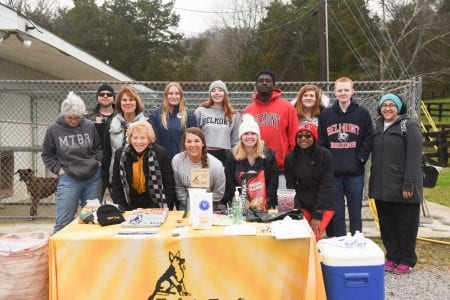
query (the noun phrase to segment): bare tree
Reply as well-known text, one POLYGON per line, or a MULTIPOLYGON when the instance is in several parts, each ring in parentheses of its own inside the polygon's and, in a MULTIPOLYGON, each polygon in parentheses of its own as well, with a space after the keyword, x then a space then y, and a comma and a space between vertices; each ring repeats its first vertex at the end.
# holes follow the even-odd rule
POLYGON ((242 58, 248 43, 256 32, 259 24, 265 16, 266 8, 272 1, 270 0, 233 0, 231 8, 221 7, 222 12, 217 12, 216 16, 217 20, 216 25, 201 36, 208 41, 205 49, 197 65, 197 70, 203 80, 212 80, 220 78, 224 80, 236 80, 239 73, 239 64, 242 58))
POLYGON ((448 14, 439 14, 439 9, 443 3, 442 0, 414 0, 406 1, 384 0, 384 5, 387 21, 382 32, 384 47, 385 68, 390 69, 390 74, 395 74, 396 78, 391 79, 400 79, 409 78, 413 76, 423 76, 426 81, 440 80, 445 76, 449 77, 450 73, 448 48, 450 44, 450 23, 448 14))

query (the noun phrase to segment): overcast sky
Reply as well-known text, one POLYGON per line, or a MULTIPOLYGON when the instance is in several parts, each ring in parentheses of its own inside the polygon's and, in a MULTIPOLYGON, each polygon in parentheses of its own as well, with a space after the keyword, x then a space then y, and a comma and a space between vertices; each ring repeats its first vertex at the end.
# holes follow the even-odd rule
MULTIPOLYGON (((175 10, 178 15, 180 15, 179 31, 185 34, 186 37, 190 37, 197 34, 205 31, 213 25, 213 20, 218 15, 214 12, 226 11, 230 11, 230 6, 233 0, 175 0, 175 10)), ((70 0, 59 0, 58 2, 61 7, 72 6, 74 1, 70 0)), ((101 0, 96 0, 96 2, 99 6, 103 1, 101 0)), ((37 0, 27 0, 30 3, 37 0)), ((169 2, 172 0, 162 0, 165 2, 169 2)))
POLYGON ((180 31, 188 37, 205 31, 209 28, 214 25, 214 20, 217 16, 217 14, 213 12, 224 11, 229 11, 227 4, 233 2, 229 0, 176 0, 175 5, 175 12, 181 16, 179 24, 180 31))
MULTIPOLYGON (((218 20, 218 16, 217 12, 231 12, 233 0, 175 0, 175 10, 178 15, 180 15, 179 31, 185 34, 186 37, 191 37, 205 31, 214 25, 214 20, 218 20)), ((56 2, 62 7, 74 5, 72 0, 60 0, 56 2)), ((377 9, 378 0, 370 0, 368 6, 372 9, 377 9)), ((96 0, 96 4, 101 4, 104 0, 96 0)), ((27 0, 30 3, 37 0, 27 0)), ((172 0, 162 0, 165 2, 169 2, 172 0)))

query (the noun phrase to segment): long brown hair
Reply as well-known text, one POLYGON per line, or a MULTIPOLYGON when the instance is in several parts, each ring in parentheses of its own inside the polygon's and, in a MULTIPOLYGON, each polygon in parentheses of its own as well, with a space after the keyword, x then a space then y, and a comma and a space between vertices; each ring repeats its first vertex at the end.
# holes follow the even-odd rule
POLYGON ((312 109, 311 113, 311 117, 318 117, 320 113, 320 106, 322 93, 320 89, 320 88, 315 85, 303 85, 305 86, 301 87, 298 93, 296 98, 296 102, 294 106, 297 112, 299 119, 303 119, 306 118, 306 114, 305 109, 302 102, 302 98, 305 93, 309 91, 313 91, 315 95, 316 99, 316 102, 312 109))
POLYGON ((184 93, 182 88, 180 84, 176 82, 171 82, 166 85, 166 86, 163 97, 162 108, 161 118, 161 122, 164 128, 167 129, 167 117, 169 113, 170 106, 168 100, 168 95, 169 89, 173 86, 177 88, 180 93, 180 101, 178 106, 178 110, 181 114, 181 125, 184 130, 186 128, 187 118, 187 108, 185 102, 184 93))
POLYGON ((193 134, 199 137, 201 140, 203 144, 202 149, 202 157, 201 155, 202 168, 207 168, 208 166, 207 150, 206 146, 205 137, 201 129, 200 129, 196 127, 191 127, 186 129, 182 137, 182 151, 186 151, 187 156, 187 152, 185 144, 186 142, 186 137, 188 133, 193 134))
MULTIPOLYGON (((232 107, 231 103, 227 93, 224 90, 223 107, 225 116, 228 122, 228 125, 231 126, 232 124, 232 115, 238 113, 238 111, 232 107)), ((211 94, 210 92, 208 100, 205 101, 199 104, 199 107, 204 107, 208 108, 214 105, 214 103, 212 99, 211 98, 211 94)))

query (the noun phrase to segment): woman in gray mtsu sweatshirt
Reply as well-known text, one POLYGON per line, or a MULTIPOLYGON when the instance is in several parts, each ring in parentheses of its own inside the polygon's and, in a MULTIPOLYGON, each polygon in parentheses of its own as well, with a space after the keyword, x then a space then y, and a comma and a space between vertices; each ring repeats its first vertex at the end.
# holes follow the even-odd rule
POLYGON ((81 201, 81 206, 85 205, 87 200, 96 199, 100 199, 101 185, 101 168, 102 154, 101 143, 93 123, 83 117, 86 111, 85 105, 82 99, 71 91, 61 105, 61 114, 56 121, 50 124, 45 135, 43 144, 42 157, 45 166, 53 173, 59 176, 59 180, 56 195, 56 223, 54 227, 54 234, 72 221, 76 214, 79 201, 81 201))

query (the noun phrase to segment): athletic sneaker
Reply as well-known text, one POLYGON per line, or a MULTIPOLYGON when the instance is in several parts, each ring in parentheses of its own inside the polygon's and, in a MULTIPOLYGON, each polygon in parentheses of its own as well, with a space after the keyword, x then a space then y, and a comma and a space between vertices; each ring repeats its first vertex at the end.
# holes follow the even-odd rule
POLYGON ((388 272, 392 272, 396 266, 396 265, 393 261, 389 260, 388 259, 385 263, 385 271, 388 272))
POLYGON ((411 267, 405 264, 401 263, 400 262, 393 270, 393 271, 395 274, 402 275, 409 274, 411 270, 411 267))

